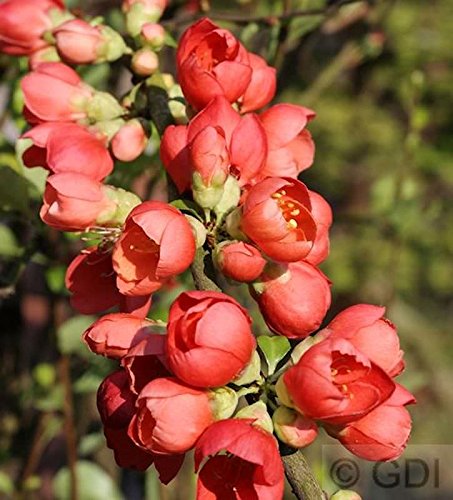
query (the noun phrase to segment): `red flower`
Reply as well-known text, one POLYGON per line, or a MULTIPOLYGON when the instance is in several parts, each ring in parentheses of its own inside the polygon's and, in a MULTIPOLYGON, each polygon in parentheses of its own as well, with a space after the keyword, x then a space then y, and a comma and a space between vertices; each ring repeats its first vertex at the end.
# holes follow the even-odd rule
POLYGON ((151 296, 135 297, 128 297, 120 294, 116 286, 116 275, 113 269, 111 256, 111 252, 95 247, 86 249, 73 260, 68 267, 66 274, 65 285, 71 293, 71 306, 82 314, 92 314, 99 313, 118 305, 122 312, 130 313, 145 318, 151 305, 151 296))
POLYGON ((283 468, 276 441, 272 435, 261 429, 253 426, 251 421, 236 419, 229 419, 213 423, 198 440, 195 451, 195 467, 198 472, 204 459, 209 458, 200 470, 197 488, 197 499, 249 499, 278 500, 283 497, 284 481, 283 468))
POLYGON ((303 338, 318 329, 330 305, 331 300, 330 283, 323 273, 316 268, 305 262, 289 263, 285 272, 281 271, 281 275, 265 274, 252 290, 252 295, 258 303, 261 312, 268 326, 274 331, 289 338, 303 338))
POLYGON ((148 333, 130 348, 126 355, 122 358, 121 363, 128 373, 131 391, 138 395, 148 383, 157 378, 171 376, 171 374, 167 368, 166 363, 166 336, 158 333, 148 333))
POLYGON ((137 411, 129 427, 129 435, 137 445, 154 453, 169 454, 183 453, 192 448, 202 433, 213 421, 213 415, 210 404, 209 392, 192 388, 173 378, 158 378, 147 384, 140 393, 137 400, 137 411))
POLYGON ((366 304, 359 304, 350 307, 339 313, 326 327, 326 331, 330 333, 330 338, 338 338, 347 339, 357 349, 363 353, 372 361, 378 365, 392 377, 396 376, 404 370, 403 352, 400 348, 399 341, 395 326, 383 316, 385 312, 385 308, 366 304))
POLYGON ((361 418, 386 401, 391 395, 395 389, 395 383, 379 366, 375 364, 346 340, 340 339, 328 339, 316 344, 305 352, 297 364, 288 370, 282 377, 289 394, 297 409, 306 417, 336 425, 343 425, 361 418))
POLYGON ((152 335, 153 330, 157 328, 155 323, 149 320, 127 313, 112 313, 100 318, 83 333, 83 339, 87 346, 93 353, 102 355, 111 358, 122 358, 137 344, 143 339, 152 335))
POLYGON ((272 177, 258 183, 249 190, 242 206, 241 230, 265 253, 271 258, 277 261, 286 262, 299 261, 306 257, 312 248, 316 237, 316 222, 311 211, 311 204, 308 191, 304 184, 296 180, 285 178, 272 177))
POLYGON ((66 272, 65 285, 71 293, 70 303, 73 308, 83 314, 93 314, 107 310, 119 303, 121 296, 115 284, 116 277, 112 265, 111 254, 94 247, 85 250, 74 258, 68 267, 66 272))
POLYGON ((298 174, 312 165, 314 156, 314 144, 310 134, 305 128, 308 122, 315 117, 315 113, 311 110, 303 107, 290 104, 279 104, 272 107, 259 116, 266 133, 269 150, 265 166, 260 173, 262 177, 273 176, 297 178, 298 174))
POLYGON ((356 455, 367 460, 378 461, 396 460, 403 452, 409 438, 411 430, 411 417, 405 406, 416 402, 412 394, 403 387, 397 384, 394 392, 388 400, 362 418, 355 421, 343 428, 326 427, 329 433, 338 440, 350 451, 356 455))
POLYGON ((168 333, 167 356, 169 366, 176 376, 185 382, 197 387, 215 387, 225 385, 238 375, 250 360, 256 344, 250 328, 251 321, 246 311, 234 299, 220 292, 197 291, 183 293, 175 300, 170 309, 167 329, 168 333))
POLYGON ((52 29, 52 22, 48 12, 54 9, 60 11, 64 10, 64 5, 62 0, 6 0, 0 4, 0 51, 8 54, 17 55, 29 55, 33 52, 47 45, 47 43, 42 38, 45 32, 52 29))
POLYGON ((266 158, 267 148, 265 135, 262 125, 256 116, 251 114, 241 117, 231 106, 226 97, 219 96, 212 100, 206 108, 195 116, 187 126, 171 126, 166 129, 163 136, 160 151, 163 164, 180 192, 190 188, 193 171, 198 172, 206 181, 211 182, 212 173, 230 173, 237 178, 241 186, 248 184, 254 179, 262 167, 266 158), (210 147, 206 147, 209 138, 211 142, 210 147), (215 153, 209 151, 215 145, 215 153))
POLYGON ((103 184, 84 175, 76 173, 69 172, 55 174, 48 177, 43 199, 43 205, 40 211, 41 218, 47 225, 63 231, 82 231, 91 226, 96 225, 97 221, 107 219, 116 212, 117 205, 108 198, 103 184))
POLYGON ((217 262, 220 269, 225 276, 234 280, 241 282, 250 282, 256 280, 262 273, 266 264, 266 261, 255 247, 247 243, 241 242, 224 243, 217 249, 217 262))
POLYGON ((184 455, 166 456, 157 456, 137 446, 128 435, 127 430, 130 422, 135 412, 135 406, 136 396, 129 390, 127 374, 123 370, 119 370, 107 376, 99 388, 97 396, 97 403, 101 418, 108 447, 114 451, 115 460, 120 467, 145 470, 153 463, 158 471, 160 480, 165 484, 169 482, 176 476, 183 462, 184 455))
POLYGON ((74 123, 44 123, 34 127, 23 135, 22 139, 30 139, 34 142, 23 154, 24 164, 29 167, 41 166, 53 173, 61 173, 70 172, 82 174, 95 180, 101 181, 113 171, 113 162, 104 141, 90 133, 86 128, 74 123))
POLYGON ((39 123, 45 121, 76 121, 86 118, 85 107, 93 94, 92 89, 85 85, 75 71, 62 63, 42 63, 33 71, 27 74, 21 81, 21 86, 24 96, 25 105, 24 114, 26 119, 31 123, 39 123))
MULTIPOLYGON (((252 66, 248 52, 236 38, 229 31, 220 28, 205 17, 189 27, 183 35, 178 46, 177 55, 177 64, 178 78, 185 97, 192 107, 198 110, 203 109, 215 96, 224 96, 231 103, 241 100, 251 83, 252 88, 246 101, 247 110, 257 109, 253 105, 262 106, 268 102, 264 98, 272 99, 272 84, 267 84, 261 99, 255 100, 251 97, 263 76, 263 70, 256 60, 252 66), (252 74, 255 69, 261 72, 252 83, 252 74)), ((270 70, 266 74, 267 78, 275 81, 275 73, 270 70)))
POLYGON ((195 254, 195 241, 191 227, 182 213, 175 208, 165 203, 154 201, 149 201, 141 204, 132 210, 126 221, 124 231, 122 235, 115 245, 113 253, 113 266, 117 274, 117 285, 121 293, 128 295, 146 295, 152 293, 158 289, 170 278, 185 271, 192 262, 195 254))
POLYGON ((309 190, 309 195, 311 206, 311 212, 317 226, 316 236, 313 247, 308 255, 304 260, 315 266, 318 265, 328 257, 329 253, 329 229, 332 223, 333 218, 330 206, 324 198, 316 192, 309 190))

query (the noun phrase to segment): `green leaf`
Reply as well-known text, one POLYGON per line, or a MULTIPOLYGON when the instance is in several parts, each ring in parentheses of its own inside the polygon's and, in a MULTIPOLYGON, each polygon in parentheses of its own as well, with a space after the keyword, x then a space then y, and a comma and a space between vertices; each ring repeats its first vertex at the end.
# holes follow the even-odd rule
MULTIPOLYGON (((122 500, 122 496, 112 477, 105 472, 101 467, 89 461, 79 460, 76 465, 78 496, 81 500, 122 500)), ((69 469, 66 467, 61 469, 56 475, 53 482, 53 489, 56 500, 68 500, 71 498, 70 475, 69 469)))
POLYGON ((78 447, 78 451, 80 455, 85 456, 90 455, 96 452, 100 448, 104 445, 105 441, 104 435, 100 432, 97 432, 86 435, 81 438, 80 443, 78 447))
POLYGON ((199 205, 194 202, 189 200, 178 199, 171 202, 170 204, 176 208, 195 217, 200 220, 203 220, 203 216, 200 210, 199 205))
POLYGON ((63 323, 57 331, 57 339, 60 352, 64 354, 78 354, 84 357, 90 356, 90 353, 81 340, 82 333, 94 322, 96 318, 92 316, 87 316, 79 315, 74 317, 73 317, 63 323))
POLYGON ((45 273, 46 277, 47 284, 50 290, 55 294, 60 294, 65 291, 65 282, 66 266, 57 265, 49 268, 45 273))
POLYGON ((289 342, 286 337, 278 336, 267 336, 263 335, 258 337, 257 341, 261 351, 264 355, 269 369, 268 375, 272 375, 275 371, 277 365, 285 356, 289 351, 291 347, 289 342))
POLYGON ((8 165, 2 164, 0 167, 0 210, 7 211, 13 210, 28 213, 28 182, 22 175, 8 165))
POLYGON ((73 387, 75 393, 95 393, 99 387, 104 377, 98 374, 90 371, 84 373, 81 377, 76 380, 73 387))
POLYGON ((21 256, 23 252, 23 248, 21 248, 18 242, 14 233, 8 226, 4 225, 0 225, 0 257, 6 259, 12 259, 17 258, 21 256))

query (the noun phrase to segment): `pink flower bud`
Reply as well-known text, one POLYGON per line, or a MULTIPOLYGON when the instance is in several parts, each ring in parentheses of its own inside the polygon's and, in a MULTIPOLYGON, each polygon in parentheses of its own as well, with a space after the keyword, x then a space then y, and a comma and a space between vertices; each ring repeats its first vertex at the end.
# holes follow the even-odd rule
POLYGON ((143 25, 141 32, 141 37, 144 44, 148 45, 155 50, 159 50, 163 46, 165 39, 165 29, 160 24, 152 23, 147 23, 143 25))
POLYGON ((137 413, 133 418, 129 427, 129 435, 136 444, 142 448, 155 453, 172 454, 184 453, 193 447, 200 436, 214 421, 210 401, 209 392, 192 388, 180 382, 174 378, 159 378, 152 381, 144 387, 137 399, 137 413), (182 422, 190 422, 190 425, 181 425, 182 422))
POLYGON ((72 173, 60 173, 52 175, 48 178, 44 194, 43 205, 40 212, 41 220, 50 226, 63 231, 82 231, 95 224, 98 219, 111 212, 113 214, 116 210, 116 204, 108 198, 102 184, 84 175, 70 172, 72 173))
POLYGON ((71 64, 89 64, 95 62, 98 57, 98 53, 100 48, 103 43, 103 39, 101 31, 98 26, 93 26, 81 19, 75 19, 66 22, 58 26, 53 32, 56 42, 57 49, 62 59, 71 64))
POLYGON ((254 285, 253 296, 258 303, 261 312, 268 326, 277 333, 292 338, 303 338, 318 329, 330 305, 331 300, 330 283, 323 273, 316 268, 305 262, 289 263, 285 271, 281 271, 277 276, 265 272, 261 282, 254 285))
POLYGON ((112 154, 121 161, 128 162, 133 161, 141 155, 146 147, 148 138, 142 126, 138 120, 131 120, 126 122, 114 136, 111 142, 112 154))
POLYGON ((236 377, 250 361, 256 343, 251 331, 250 325, 251 321, 246 311, 232 298, 222 293, 214 292, 193 291, 182 293, 173 303, 170 310, 167 332, 168 332, 167 357, 170 368, 181 380, 196 387, 216 387, 225 385, 236 377))
POLYGON ((57 51, 54 46, 46 46, 34 52, 29 56, 29 67, 31 71, 35 71, 39 65, 43 63, 54 62, 59 62, 61 61, 57 51))
POLYGON ((216 252, 217 264, 224 275, 234 280, 241 282, 250 282, 256 280, 262 273, 266 264, 266 261, 255 247, 247 243, 241 242, 235 242, 231 243, 227 242, 219 245, 216 252))
POLYGON ((132 69, 137 75, 144 76, 149 76, 156 72, 159 67, 159 58, 155 52, 147 48, 142 48, 135 52, 133 56, 131 65, 132 69))
POLYGON ((52 23, 48 12, 54 9, 60 11, 64 11, 64 5, 62 0, 7 0, 0 3, 0 51, 12 55, 29 55, 33 52, 47 45, 42 37, 44 33, 52 28, 52 23))

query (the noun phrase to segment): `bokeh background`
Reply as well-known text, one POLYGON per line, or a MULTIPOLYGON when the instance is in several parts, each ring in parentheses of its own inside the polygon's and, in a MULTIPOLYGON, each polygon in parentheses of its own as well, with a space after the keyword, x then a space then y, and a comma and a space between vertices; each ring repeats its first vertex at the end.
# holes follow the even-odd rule
MULTIPOLYGON (((387 305, 387 316, 397 325, 408 366, 400 380, 417 396, 418 404, 410 409, 414 423, 411 444, 453 444, 453 364, 452 309, 453 191, 453 55, 451 39, 452 1, 375 0, 347 3, 319 0, 242 0, 238 1, 172 2, 163 20, 176 37, 194 17, 199 3, 215 19, 218 12, 236 16, 238 21, 221 23, 236 33, 246 45, 279 68, 279 89, 275 102, 286 101, 310 107, 318 113, 310 128, 317 146, 315 165, 300 178, 329 201, 334 210, 330 257, 321 267, 333 282, 333 306, 326 321, 344 307, 361 302, 387 305), (289 15, 301 9, 330 9, 318 15, 289 15), (281 24, 275 17, 285 11, 289 14, 281 24)), ((24 170, 15 155, 15 141, 25 128, 18 82, 27 70, 26 61, 0 56, 0 377, 0 498, 69 498, 68 454, 77 452, 81 499, 191 499, 195 482, 188 460, 185 473, 168 487, 160 487, 152 471, 144 475, 118 469, 104 443, 95 405, 95 392, 103 377, 112 369, 108 361, 92 356, 80 342, 80 333, 94 319, 73 315, 63 283, 65 267, 81 246, 77 238, 52 231, 41 224, 38 215, 44 176, 39 170, 24 170)), ((165 181, 159 172, 158 139, 154 136, 147 154, 135 163, 118 167, 111 183, 134 188, 143 197, 164 195, 165 181)), ((117 66, 99 65, 81 69, 88 83, 121 95, 128 87, 131 74, 117 66)), ((121 29, 118 2, 77 0, 66 3, 88 15, 103 14, 112 25, 121 29)), ((160 293, 151 314, 164 319, 170 301, 190 282, 183 279, 160 293)), ((405 491, 404 498, 453 498, 453 487, 445 480, 435 492, 405 491)), ((319 443, 307 452, 319 478, 326 474, 319 443)), ((161 60, 165 70, 173 71, 174 51, 168 50, 161 60)), ((382 491, 363 498, 402 498, 382 491)), ((333 442, 325 436, 320 443, 333 442)), ((448 458, 453 461, 453 445, 448 458)))

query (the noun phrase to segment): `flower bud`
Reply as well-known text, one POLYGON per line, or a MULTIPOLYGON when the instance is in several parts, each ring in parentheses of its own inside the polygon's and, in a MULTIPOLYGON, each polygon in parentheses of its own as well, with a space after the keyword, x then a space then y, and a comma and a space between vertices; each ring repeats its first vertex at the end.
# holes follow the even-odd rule
POLYGON ((211 391, 211 406, 213 409, 213 415, 215 420, 223 420, 231 417, 236 409, 238 402, 238 396, 236 392, 232 389, 228 387, 221 387, 211 391))
POLYGON ((115 203, 116 208, 115 212, 110 214, 109 224, 123 225, 130 212, 142 202, 139 197, 133 193, 117 187, 106 185, 108 186, 104 186, 105 192, 109 199, 115 203))
POLYGON ((234 280, 241 282, 249 282, 253 281, 259 277, 263 271, 266 264, 266 261, 255 247, 250 244, 242 242, 224 242, 217 246, 215 254, 217 265, 225 276, 234 280))
POLYGON ((111 146, 113 154, 119 161, 129 162, 134 160, 142 154, 147 144, 148 138, 139 120, 135 119, 125 123, 114 136, 111 142, 111 146))
POLYGON ((150 23, 154 23, 159 20, 167 4, 167 0, 123 0, 122 8, 126 15, 126 25, 128 33, 134 37, 139 35, 144 25, 150 23))
POLYGON ((143 44, 148 46, 154 50, 160 50, 164 44, 165 40, 165 30, 160 24, 152 23, 147 23, 143 25, 141 32, 141 39, 143 44))
POLYGON ((356 492, 352 490, 339 490, 333 494, 330 498, 330 500, 362 500, 362 497, 356 492))
POLYGON ((250 419, 254 421, 252 425, 263 429, 271 434, 273 433, 273 425, 272 420, 267 410, 266 404, 262 401, 259 401, 251 405, 246 406, 236 413, 235 418, 240 419, 250 419))
POLYGON ((86 106, 86 112, 89 119, 96 122, 113 120, 120 117, 125 113, 124 109, 112 95, 106 92, 96 91, 86 106))
POLYGON ((272 418, 276 434, 281 441, 290 446, 296 448, 301 448, 309 445, 315 440, 318 434, 318 430, 315 422, 310 419, 306 418, 295 411, 281 405, 274 413, 272 418))
POLYGON ((48 46, 43 48, 32 53, 29 57, 29 66, 32 71, 36 69, 40 64, 50 62, 59 62, 60 58, 57 51, 55 47, 51 46, 48 46))
POLYGON ((147 48, 143 48, 135 52, 133 56, 131 65, 132 69, 137 75, 146 77, 151 75, 156 72, 159 67, 159 58, 155 52, 147 48))

